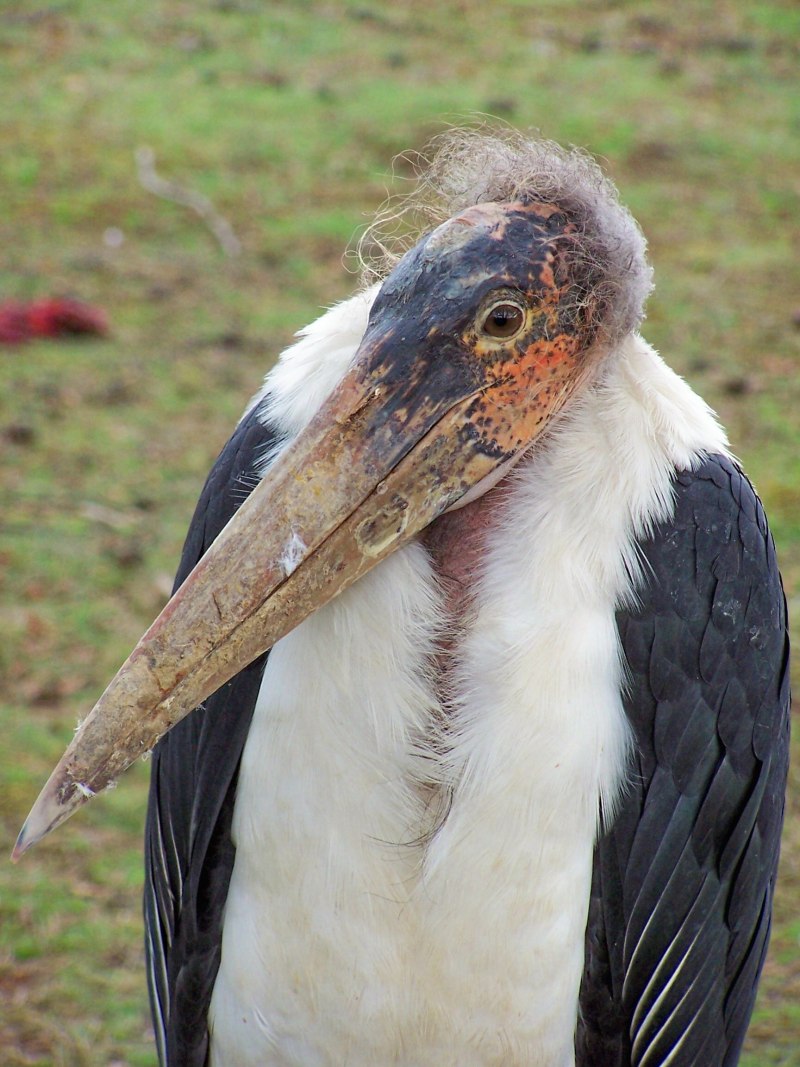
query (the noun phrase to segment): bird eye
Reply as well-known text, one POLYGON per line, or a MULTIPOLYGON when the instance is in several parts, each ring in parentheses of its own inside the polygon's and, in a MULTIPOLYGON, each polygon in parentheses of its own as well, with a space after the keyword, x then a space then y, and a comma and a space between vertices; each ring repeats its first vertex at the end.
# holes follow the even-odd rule
POLYGON ((493 306, 485 317, 482 326, 483 332, 496 339, 509 339, 515 336, 521 329, 524 323, 524 312, 518 305, 508 302, 502 302, 493 306))

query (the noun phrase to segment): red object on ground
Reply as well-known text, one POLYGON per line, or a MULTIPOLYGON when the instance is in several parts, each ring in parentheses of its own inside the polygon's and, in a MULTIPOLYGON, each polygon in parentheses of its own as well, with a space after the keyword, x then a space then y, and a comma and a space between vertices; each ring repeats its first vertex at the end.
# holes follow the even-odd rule
POLYGON ((19 344, 35 338, 54 337, 83 334, 104 335, 108 330, 108 321, 104 312, 100 309, 73 299, 63 298, 44 298, 27 302, 10 301, 0 302, 0 344, 19 344))

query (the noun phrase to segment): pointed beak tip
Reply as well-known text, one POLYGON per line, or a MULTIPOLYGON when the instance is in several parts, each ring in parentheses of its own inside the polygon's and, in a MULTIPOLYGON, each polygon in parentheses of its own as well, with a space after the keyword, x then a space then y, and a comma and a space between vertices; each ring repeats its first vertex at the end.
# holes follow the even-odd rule
POLYGON ((25 823, 20 831, 10 857, 12 863, 17 864, 24 853, 36 843, 29 832, 28 823, 27 819, 25 823))
POLYGON ((40 793, 21 829, 11 855, 11 861, 17 863, 22 856, 68 818, 83 802, 87 797, 76 791, 67 801, 59 800, 58 792, 51 778, 40 793))

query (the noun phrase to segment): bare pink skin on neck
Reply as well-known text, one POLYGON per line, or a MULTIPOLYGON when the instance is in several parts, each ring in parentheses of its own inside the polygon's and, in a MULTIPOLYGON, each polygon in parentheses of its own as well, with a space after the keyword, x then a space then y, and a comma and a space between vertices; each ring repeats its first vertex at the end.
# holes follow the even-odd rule
POLYGON ((447 673, 447 662, 454 640, 466 625, 471 608, 477 579, 482 570, 481 562, 485 552, 489 533, 495 527, 509 491, 511 475, 506 475, 498 484, 481 497, 460 509, 443 514, 421 534, 421 540, 430 555, 444 595, 451 635, 443 644, 438 665, 443 672, 447 673))

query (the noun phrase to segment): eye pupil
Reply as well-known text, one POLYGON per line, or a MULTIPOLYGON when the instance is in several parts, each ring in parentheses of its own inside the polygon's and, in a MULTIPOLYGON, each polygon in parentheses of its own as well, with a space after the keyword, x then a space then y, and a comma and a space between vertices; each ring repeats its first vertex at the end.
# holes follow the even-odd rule
POLYGON ((497 304, 490 310, 484 322, 483 329, 490 336, 501 339, 513 337, 519 330, 523 323, 523 313, 521 309, 512 303, 497 304))

